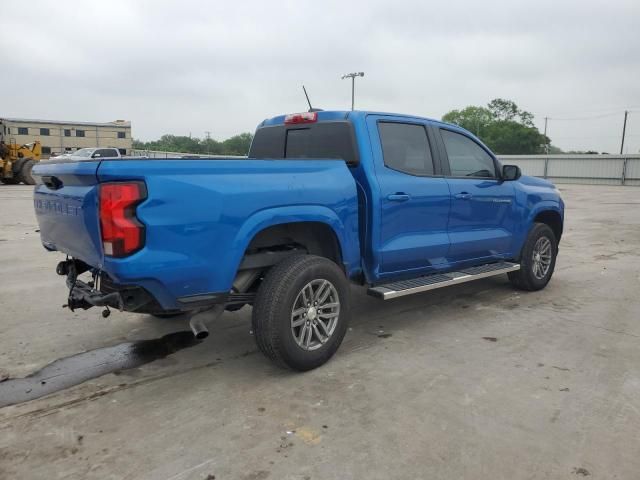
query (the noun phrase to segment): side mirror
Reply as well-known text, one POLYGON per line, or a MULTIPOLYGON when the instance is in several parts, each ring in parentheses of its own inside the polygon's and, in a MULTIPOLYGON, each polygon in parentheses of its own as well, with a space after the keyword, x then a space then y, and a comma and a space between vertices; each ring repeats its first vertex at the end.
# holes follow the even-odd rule
POLYGON ((520 168, 515 165, 504 165, 502 171, 502 179, 505 181, 511 181, 516 180, 520 178, 522 174, 520 168))
POLYGON ((90 157, 93 158, 98 158, 102 156, 100 153, 95 153, 90 157))

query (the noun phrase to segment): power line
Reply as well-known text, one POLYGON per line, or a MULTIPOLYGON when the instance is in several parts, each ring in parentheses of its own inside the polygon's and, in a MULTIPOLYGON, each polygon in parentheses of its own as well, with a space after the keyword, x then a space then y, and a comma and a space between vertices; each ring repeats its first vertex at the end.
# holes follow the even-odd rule
POLYGON ((576 121, 596 119, 605 118, 615 116, 621 114, 620 110, 615 112, 591 116, 577 117, 566 118, 558 117, 545 117, 551 120, 560 121, 576 121))
MULTIPOLYGON (((616 135, 563 135, 559 136, 555 135, 553 137, 554 140, 561 139, 590 139, 599 140, 603 139, 603 140, 616 138, 620 138, 620 134, 616 135)), ((631 134, 628 133, 624 136, 627 138, 634 137, 640 137, 640 134, 631 134)))
POLYGON ((543 113, 538 112, 534 114, 539 117, 543 117, 543 115, 551 116, 564 117, 585 116, 589 117, 589 116, 593 115, 597 116, 601 114, 618 113, 622 112, 626 110, 632 111, 634 109, 640 109, 640 105, 630 105, 624 106, 602 108, 598 108, 583 110, 559 113, 554 113, 550 114, 547 112, 543 113))
POLYGON ((596 120, 605 118, 616 117, 622 113, 624 114, 624 118, 622 126, 622 131, 620 136, 616 135, 601 135, 575 136, 553 136, 557 140, 567 139, 571 138, 576 139, 589 138, 593 140, 596 137, 601 139, 608 138, 620 138, 620 154, 624 153, 626 139, 638 136, 635 134, 627 134, 627 127, 629 114, 640 112, 640 110, 632 110, 637 107, 630 107, 622 111, 618 110, 618 111, 585 116, 565 117, 558 117, 544 116, 544 135, 546 136, 549 129, 549 122, 550 120, 562 122, 565 121, 583 121, 596 120))

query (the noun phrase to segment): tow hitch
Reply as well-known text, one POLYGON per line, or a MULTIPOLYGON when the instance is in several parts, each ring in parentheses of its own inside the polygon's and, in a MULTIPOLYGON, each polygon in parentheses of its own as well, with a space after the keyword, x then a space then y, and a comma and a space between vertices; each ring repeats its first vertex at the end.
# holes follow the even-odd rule
MULTIPOLYGON (((77 259, 68 259, 57 264, 56 271, 58 275, 65 276, 69 292, 67 303, 63 307, 71 310, 80 309, 86 310, 95 306, 104 307, 102 314, 106 319, 110 313, 109 307, 122 311, 140 312, 157 311, 162 307, 154 303, 154 299, 143 288, 136 286, 119 285, 112 282, 105 273, 77 259), (92 272, 92 281, 82 281, 78 277, 88 271, 92 272)), ((223 313, 229 302, 205 306, 191 311, 189 324, 195 338, 202 340, 208 337, 209 333, 207 324, 216 320, 223 313)), ((244 295, 238 301, 247 302, 248 297, 244 295)))
POLYGON ((108 316, 108 307, 112 307, 122 311, 124 308, 124 303, 120 292, 116 292, 104 293, 95 288, 99 277, 97 273, 95 273, 91 282, 80 281, 77 277, 93 268, 81 261, 74 259, 68 259, 58 264, 56 268, 56 274, 67 277, 66 281, 69 291, 67 304, 62 306, 69 308, 72 312, 76 309, 82 309, 86 310, 94 306, 102 306, 106 308, 102 316, 108 316))

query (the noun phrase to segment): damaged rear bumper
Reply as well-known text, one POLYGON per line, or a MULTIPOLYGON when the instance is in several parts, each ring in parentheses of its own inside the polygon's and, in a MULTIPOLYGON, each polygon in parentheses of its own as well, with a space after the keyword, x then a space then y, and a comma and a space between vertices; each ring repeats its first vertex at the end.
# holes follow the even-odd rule
POLYGON ((68 300, 67 307, 72 311, 80 308, 85 310, 95 306, 100 306, 111 307, 120 310, 124 310, 124 302, 122 296, 119 292, 104 293, 93 289, 91 285, 76 279, 74 283, 67 281, 67 284, 70 290, 68 300))
POLYGON ((69 289, 68 301, 66 306, 71 310, 80 309, 88 309, 95 306, 100 307, 108 307, 123 311, 148 314, 169 314, 200 311, 219 305, 229 310, 236 310, 247 304, 253 304, 255 293, 240 293, 234 292, 214 293, 177 298, 178 308, 170 309, 165 309, 153 294, 143 287, 135 285, 125 285, 116 283, 105 273, 77 259, 70 259, 58 264, 56 271, 60 276, 66 276, 66 282, 69 289), (86 272, 92 272, 92 280, 88 281, 79 280, 78 276, 86 272))
POLYGON ((96 270, 79 260, 71 259, 58 264, 56 271, 59 275, 66 276, 66 283, 69 289, 68 301, 66 306, 71 310, 80 309, 88 309, 95 306, 100 307, 110 307, 122 311, 127 311, 141 313, 174 313, 163 309, 156 299, 148 291, 141 287, 115 284, 105 273, 96 270), (93 271, 93 280, 86 282, 77 277, 88 271, 93 271))

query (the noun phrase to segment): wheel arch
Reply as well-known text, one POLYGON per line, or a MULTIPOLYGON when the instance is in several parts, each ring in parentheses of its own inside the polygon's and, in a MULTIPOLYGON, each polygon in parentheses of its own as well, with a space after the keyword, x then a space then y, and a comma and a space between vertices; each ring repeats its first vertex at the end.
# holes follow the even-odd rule
POLYGON ((524 219, 520 227, 515 231, 513 248, 514 252, 514 259, 519 260, 529 234, 536 223, 543 223, 550 226, 556 236, 556 240, 559 242, 562 235, 564 218, 562 206, 556 202, 548 200, 542 200, 535 204, 533 208, 526 212, 524 219))
POLYGON ((276 246, 296 244, 304 246, 307 252, 328 258, 340 266, 348 277, 359 271, 360 252, 357 230, 351 232, 336 213, 327 207, 315 205, 303 206, 296 206, 262 210, 247 219, 237 234, 234 251, 238 257, 233 260, 236 266, 234 274, 243 268, 248 252, 253 253, 276 246))
POLYGON ((533 223, 542 223, 548 225, 553 231, 557 241, 559 244, 563 231, 563 220, 562 216, 558 210, 552 209, 543 209, 535 214, 533 219, 533 223))
POLYGON ((264 250, 276 249, 283 246, 292 245, 298 245, 305 248, 307 253, 330 259, 335 263, 342 267, 342 248, 335 231, 329 224, 318 221, 302 221, 300 222, 290 222, 274 224, 262 229, 255 234, 247 246, 244 256, 264 250))

